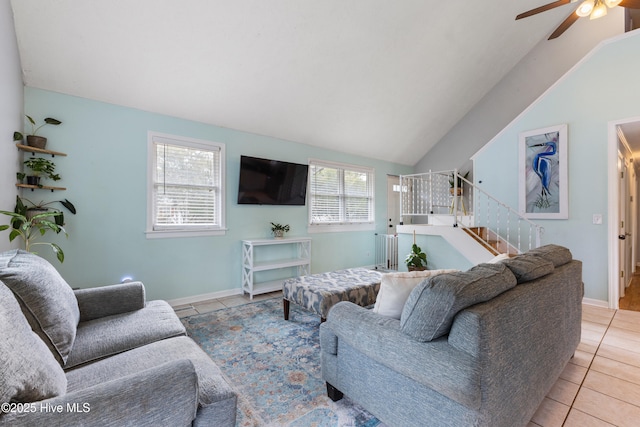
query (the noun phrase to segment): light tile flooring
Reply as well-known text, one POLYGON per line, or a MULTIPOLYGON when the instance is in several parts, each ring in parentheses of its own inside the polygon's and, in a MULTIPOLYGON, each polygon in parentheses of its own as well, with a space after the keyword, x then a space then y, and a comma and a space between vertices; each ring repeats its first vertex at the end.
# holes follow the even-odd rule
MULTIPOLYGON (((569 363, 529 423, 528 427, 560 427, 640 426, 640 312, 621 310, 612 310, 583 304, 582 339, 574 357, 569 363)), ((233 307, 252 302, 247 296, 235 296, 174 307, 177 314, 181 317, 204 313, 226 307, 233 307)), ((255 301, 281 296, 281 291, 253 297, 255 301)))

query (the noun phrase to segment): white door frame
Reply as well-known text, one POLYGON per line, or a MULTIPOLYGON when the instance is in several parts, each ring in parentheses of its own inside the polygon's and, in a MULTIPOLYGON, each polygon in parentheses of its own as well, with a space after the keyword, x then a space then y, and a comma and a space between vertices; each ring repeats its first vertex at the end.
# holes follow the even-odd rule
POLYGON ((619 281, 619 249, 618 228, 620 219, 619 216, 619 189, 618 166, 618 136, 617 127, 622 124, 640 121, 640 116, 636 117, 608 122, 608 255, 608 307, 611 309, 618 309, 620 296, 618 287, 619 281))

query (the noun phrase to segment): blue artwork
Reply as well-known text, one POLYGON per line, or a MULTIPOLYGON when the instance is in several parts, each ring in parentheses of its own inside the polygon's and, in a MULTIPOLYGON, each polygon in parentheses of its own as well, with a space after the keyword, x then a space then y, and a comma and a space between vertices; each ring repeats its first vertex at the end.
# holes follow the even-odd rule
POLYGON ((526 155, 526 169, 525 176, 526 182, 525 186, 526 192, 526 213, 560 213, 560 164, 558 152, 559 132, 553 132, 525 137, 526 155))

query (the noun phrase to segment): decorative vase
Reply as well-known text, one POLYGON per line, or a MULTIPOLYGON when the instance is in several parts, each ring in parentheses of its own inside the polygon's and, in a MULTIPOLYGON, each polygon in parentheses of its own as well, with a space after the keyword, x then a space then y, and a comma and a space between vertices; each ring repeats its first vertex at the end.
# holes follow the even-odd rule
POLYGON ((458 187, 457 190, 454 188, 450 188, 450 190, 449 190, 451 195, 455 195, 454 194, 455 191, 457 196, 461 196, 462 194, 462 187, 458 187))
POLYGON ((27 145, 35 148, 44 149, 46 145, 47 141, 47 138, 39 136, 32 135, 28 135, 26 139, 27 139, 27 145))
MULTIPOLYGON (((30 222, 32 218, 36 215, 47 213, 49 210, 45 208, 28 208, 25 215, 30 222)), ((36 223, 40 221, 38 220, 37 219, 36 223)))
POLYGON ((282 230, 273 230, 273 234, 275 239, 282 239, 284 235, 284 231, 282 230))

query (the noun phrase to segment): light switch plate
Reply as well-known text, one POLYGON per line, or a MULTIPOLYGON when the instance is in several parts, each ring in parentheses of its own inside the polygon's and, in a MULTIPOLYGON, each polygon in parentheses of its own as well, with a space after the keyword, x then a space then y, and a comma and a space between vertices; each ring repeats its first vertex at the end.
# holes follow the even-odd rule
POLYGON ((602 214, 593 214, 593 224, 600 225, 602 224, 602 220, 603 220, 602 214))

